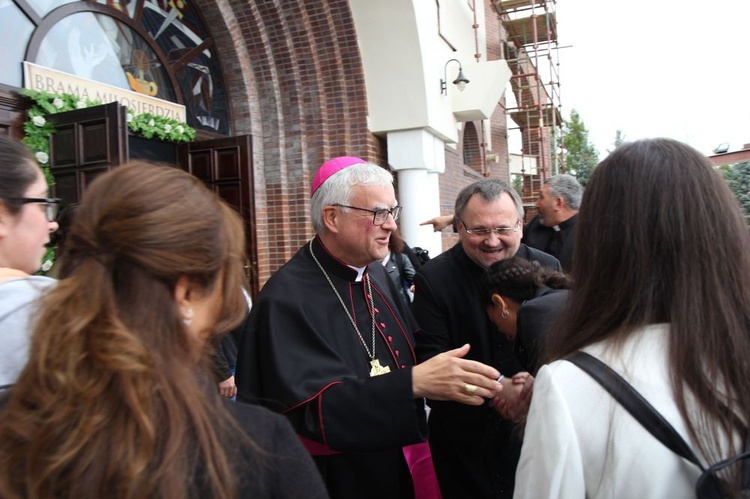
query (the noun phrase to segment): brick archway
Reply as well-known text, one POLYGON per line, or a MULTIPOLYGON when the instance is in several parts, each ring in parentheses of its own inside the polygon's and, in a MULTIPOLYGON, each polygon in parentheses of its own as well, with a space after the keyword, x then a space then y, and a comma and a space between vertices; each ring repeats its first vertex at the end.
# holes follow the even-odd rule
POLYGON ((344 0, 309 2, 302 0, 257 3, 240 0, 198 0, 199 5, 220 54, 232 106, 234 134, 248 133, 254 137, 255 161, 255 191, 258 243, 261 250, 258 264, 261 284, 313 233, 309 219, 309 182, 316 168, 328 158, 339 155, 353 155, 376 161, 382 156, 380 143, 369 132, 367 124, 367 102, 364 76, 354 23, 348 2, 344 0))

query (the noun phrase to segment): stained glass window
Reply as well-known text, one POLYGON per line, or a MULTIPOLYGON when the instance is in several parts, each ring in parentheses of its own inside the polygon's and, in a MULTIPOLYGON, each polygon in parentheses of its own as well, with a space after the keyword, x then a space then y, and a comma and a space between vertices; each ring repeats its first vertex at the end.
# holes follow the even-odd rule
POLYGON ((185 0, 125 0, 71 1, 32 0, 24 4, 26 11, 13 1, 0 2, 0 66, 12 70, 0 72, 0 83, 21 87, 21 63, 28 47, 38 43, 38 50, 31 55, 31 62, 67 73, 185 105, 188 124, 197 129, 225 135, 231 134, 228 101, 213 41, 208 35, 197 11, 185 0), (61 19, 51 25, 50 16, 61 19), (173 80, 179 88, 172 88, 173 80))

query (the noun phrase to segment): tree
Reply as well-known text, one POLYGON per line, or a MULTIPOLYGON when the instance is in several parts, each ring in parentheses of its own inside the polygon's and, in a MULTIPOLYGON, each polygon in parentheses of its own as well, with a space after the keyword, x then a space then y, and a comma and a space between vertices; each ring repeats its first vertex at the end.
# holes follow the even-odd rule
POLYGON ((747 223, 750 225, 750 162, 742 162, 720 167, 720 171, 726 180, 730 188, 735 195, 741 207, 747 223))
POLYGON ((575 176, 581 185, 585 186, 599 161, 598 152, 594 146, 589 140, 589 133, 576 110, 571 110, 570 119, 565 121, 563 134, 564 148, 566 152, 565 159, 566 171, 570 174, 575 176))
MULTIPOLYGON (((616 131, 615 138, 613 142, 614 147, 615 149, 625 142, 626 137, 620 129, 619 129, 617 130, 616 131)), ((607 150, 610 154, 612 151, 607 150)))

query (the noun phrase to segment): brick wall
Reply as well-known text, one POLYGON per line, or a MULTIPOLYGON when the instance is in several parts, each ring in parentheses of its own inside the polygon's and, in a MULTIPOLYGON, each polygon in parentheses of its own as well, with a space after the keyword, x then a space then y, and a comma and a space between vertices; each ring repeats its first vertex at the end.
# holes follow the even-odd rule
POLYGON ((309 218, 309 183, 319 165, 329 158, 342 155, 355 155, 385 166, 386 152, 383 142, 370 134, 367 128, 367 107, 364 78, 354 25, 347 0, 327 0, 312 2, 301 0, 250 2, 243 0, 198 0, 198 5, 216 43, 226 77, 232 108, 234 134, 251 134, 254 138, 255 201, 259 280, 261 285, 313 234, 309 218))

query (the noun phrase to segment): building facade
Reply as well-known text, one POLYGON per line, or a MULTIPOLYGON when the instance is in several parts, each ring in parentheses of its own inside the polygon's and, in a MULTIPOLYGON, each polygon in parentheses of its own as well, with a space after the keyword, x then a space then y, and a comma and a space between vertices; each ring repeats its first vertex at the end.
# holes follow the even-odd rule
MULTIPOLYGON (((19 93, 24 86, 23 61, 185 105, 187 123, 197 130, 197 144, 219 144, 209 153, 197 145, 157 158, 176 162, 192 171, 207 171, 206 182, 239 208, 248 226, 250 253, 248 268, 256 291, 313 233, 309 218, 309 186, 317 167, 329 158, 342 155, 358 156, 390 169, 397 180, 397 197, 404 208, 399 225, 408 244, 428 249, 433 256, 454 243, 456 236, 436 234, 418 224, 436 215, 451 213, 455 196, 462 187, 485 176, 510 181, 506 91, 512 88, 523 111, 523 78, 528 79, 528 69, 509 60, 509 37, 502 1, 476 0, 320 0, 263 0, 11 0, 0 5, 0 60, 4 69, 0 78, 0 129, 21 139, 28 100, 19 93), (230 154, 241 166, 224 169, 222 147, 245 152, 230 154), (454 83, 461 72, 469 82, 462 93, 454 83), (223 182, 222 173, 239 171, 233 184, 223 182)), ((119 161, 108 155, 104 170, 136 155, 137 143, 127 139, 119 161)), ((539 137, 523 140, 528 154, 540 155, 539 137)), ((533 7, 547 1, 529 0, 520 3, 533 7)), ((50 162, 59 164, 60 145, 50 162)), ((88 178, 78 163, 77 178, 88 178)), ((550 144, 540 153, 552 158, 550 144)))

